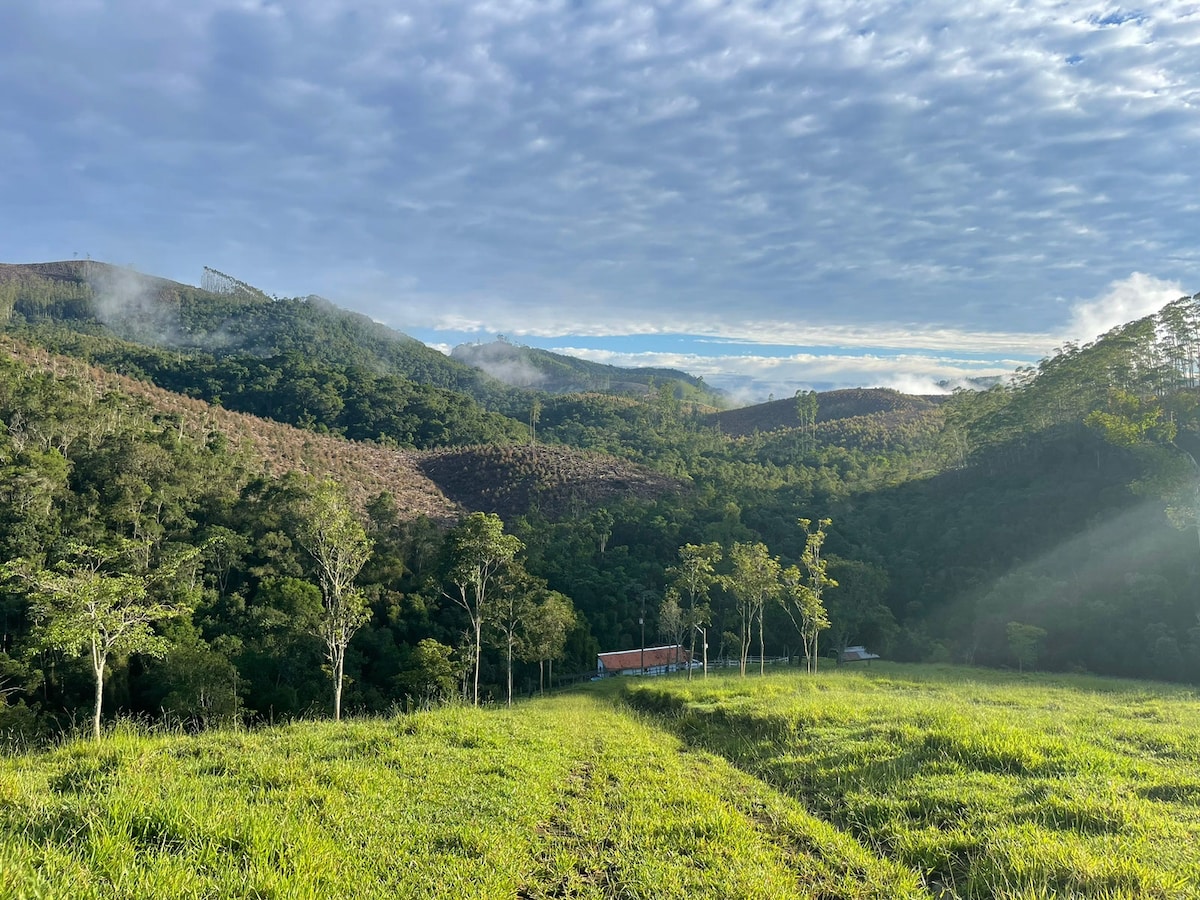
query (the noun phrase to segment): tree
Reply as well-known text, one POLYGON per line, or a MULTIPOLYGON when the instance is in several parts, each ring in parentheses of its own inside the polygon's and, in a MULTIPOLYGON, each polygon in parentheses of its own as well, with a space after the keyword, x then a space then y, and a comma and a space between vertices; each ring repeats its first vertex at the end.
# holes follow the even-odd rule
MULTIPOLYGON (((689 633, 689 660, 695 657, 695 638, 697 627, 708 621, 707 603, 711 586, 719 579, 713 568, 721 560, 721 549, 719 543, 711 542, 702 545, 686 544, 679 548, 679 563, 667 570, 668 579, 672 582, 677 592, 688 597, 687 626, 689 633)), ((689 663, 688 678, 692 678, 692 670, 689 663)))
POLYGON ((685 611, 681 608, 677 591, 672 588, 668 588, 659 607, 658 626, 660 635, 674 645, 676 655, 675 664, 679 663, 679 651, 687 624, 687 617, 685 611))
POLYGON ((539 666, 539 691, 544 690, 543 664, 549 662, 552 670, 553 660, 563 657, 567 636, 576 623, 576 615, 573 603, 568 597, 556 591, 546 589, 531 610, 531 614, 523 626, 522 641, 523 650, 521 658, 528 662, 536 661, 539 666))
POLYGON ((760 653, 760 675, 765 673, 764 660, 763 612, 767 601, 777 595, 780 588, 780 564, 777 557, 771 557, 765 543, 734 543, 730 553, 730 558, 733 564, 733 571, 722 578, 723 585, 737 598, 740 623, 738 638, 740 645, 740 673, 744 678, 754 624, 757 623, 760 653))
POLYGON ((506 691, 506 703, 511 707, 513 698, 513 661, 518 652, 523 650, 523 632, 525 624, 533 615, 534 605, 531 595, 533 589, 532 578, 518 565, 512 565, 507 577, 497 580, 497 587, 492 600, 485 609, 484 618, 495 634, 494 646, 505 652, 506 691))
POLYGON ((79 543, 70 544, 67 557, 48 568, 32 567, 22 559, 6 567, 7 573, 23 578, 30 587, 32 617, 36 623, 39 644, 72 655, 88 652, 94 683, 93 736, 99 741, 105 678, 113 656, 135 653, 160 657, 167 650, 168 641, 154 630, 155 623, 185 613, 186 604, 158 599, 150 595, 153 584, 173 574, 177 566, 164 567, 152 574, 129 571, 131 560, 140 558, 145 548, 127 540, 117 550, 106 550, 79 543))
POLYGON ((472 513, 448 534, 447 541, 451 558, 451 565, 448 577, 457 593, 443 592, 446 596, 466 611, 470 620, 472 638, 473 674, 472 702, 478 706, 483 620, 488 613, 489 589, 498 571, 511 562, 524 545, 518 538, 504 533, 504 525, 499 516, 489 513, 472 513))
POLYGON ((540 420, 542 409, 542 404, 539 399, 534 398, 531 403, 529 417, 529 437, 531 446, 536 446, 536 426, 540 420))
POLYGON ((820 520, 816 531, 811 531, 811 519, 800 518, 798 522, 806 537, 805 547, 802 553, 800 566, 791 566, 784 575, 784 590, 781 596, 782 605, 801 637, 808 672, 813 673, 817 668, 819 632, 831 626, 822 596, 826 587, 836 587, 838 583, 826 574, 827 563, 821 556, 821 549, 826 536, 826 529, 832 522, 828 518, 820 520))
POLYGON ((803 435, 806 449, 811 451, 815 445, 816 422, 819 405, 818 395, 816 391, 807 391, 797 390, 794 396, 797 417, 803 435))
POLYGON ((335 721, 340 721, 345 655, 348 645, 356 632, 369 618, 370 614, 364 593, 353 585, 355 580, 371 553, 372 544, 337 484, 330 479, 320 484, 308 500, 302 504, 299 540, 315 561, 323 603, 323 615, 320 622, 318 635, 324 642, 333 683, 335 721))
POLYGON ((456 673, 452 647, 443 644, 432 638, 423 638, 408 654, 403 667, 396 677, 396 686, 403 693, 412 697, 422 705, 440 703, 450 698, 455 689, 456 673))
POLYGON ((1023 668, 1035 666, 1040 652, 1042 643, 1047 635, 1046 630, 1037 626, 1011 621, 1006 626, 1006 635, 1010 649, 1014 658, 1018 662, 1019 672, 1023 672, 1023 668))

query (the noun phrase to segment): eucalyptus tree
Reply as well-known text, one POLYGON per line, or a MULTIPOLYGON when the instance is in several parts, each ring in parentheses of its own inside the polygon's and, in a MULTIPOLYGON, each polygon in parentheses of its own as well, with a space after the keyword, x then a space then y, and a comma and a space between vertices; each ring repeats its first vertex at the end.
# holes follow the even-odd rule
POLYGON ((764 652, 763 615, 767 602, 778 595, 780 588, 781 567, 778 558, 770 556, 768 548, 761 542, 749 543, 738 542, 733 545, 729 555, 733 567, 730 573, 722 577, 723 586, 737 599, 740 627, 738 635, 740 645, 740 673, 744 678, 755 625, 757 626, 760 655, 760 676, 765 672, 764 652))
POLYGON ((707 603, 711 587, 719 580, 714 567, 722 559, 721 547, 716 541, 700 545, 686 544, 678 549, 679 563, 667 569, 667 576, 677 593, 687 597, 686 621, 689 634, 689 656, 688 679, 692 677, 690 659, 694 658, 697 628, 708 621, 707 603))
POLYGON ((335 722, 340 719, 346 649, 354 635, 369 618, 370 614, 365 595, 353 582, 372 553, 372 543, 339 486, 333 480, 324 480, 302 506, 298 539, 314 560, 323 603, 323 614, 318 625, 318 635, 324 642, 333 685, 335 722))
POLYGON ((180 560, 151 572, 141 566, 145 548, 136 542, 124 540, 113 550, 74 542, 68 546, 66 556, 49 567, 27 560, 17 560, 5 566, 5 574, 26 583, 37 643, 73 656, 87 654, 94 682, 93 737, 99 741, 106 674, 114 657, 135 653, 161 657, 167 650, 168 640, 154 631, 157 624, 188 612, 186 600, 162 598, 174 593, 163 584, 177 571, 180 560))
POLYGON ((791 566, 783 574, 783 591, 778 595, 782 606, 797 629, 801 638, 808 672, 813 673, 817 669, 819 633, 831 625, 823 600, 825 588, 837 587, 837 582, 827 575, 827 563, 821 553, 830 519, 821 519, 813 532, 811 519, 802 518, 797 521, 805 535, 805 546, 801 555, 800 566, 791 566))
POLYGON ((687 614, 680 606, 678 592, 673 588, 668 588, 659 607, 658 614, 658 628, 660 636, 671 643, 675 648, 675 664, 679 663, 679 654, 686 629, 689 627, 687 614))
POLYGON ((544 667, 549 663, 551 680, 554 660, 562 658, 568 634, 578 619, 571 599, 557 591, 542 590, 521 629, 522 641, 522 659, 528 662, 537 662, 539 667, 539 692, 544 690, 544 667))
POLYGON ((504 523, 495 513, 472 513, 449 533, 447 540, 451 561, 448 577, 454 591, 443 591, 444 595, 465 610, 470 620, 473 663, 472 702, 478 706, 483 622, 489 614, 490 591, 497 573, 511 563, 524 545, 518 538, 504 533, 504 523))

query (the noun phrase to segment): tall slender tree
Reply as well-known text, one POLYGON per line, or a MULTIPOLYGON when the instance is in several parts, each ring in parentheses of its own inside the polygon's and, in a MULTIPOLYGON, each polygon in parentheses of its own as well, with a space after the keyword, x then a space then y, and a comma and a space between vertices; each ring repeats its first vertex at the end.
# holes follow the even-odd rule
POLYGON ((687 598, 687 626, 689 633, 689 656, 688 679, 692 677, 691 659, 695 657, 696 634, 698 627, 708 621, 707 603, 711 586, 719 580, 714 568, 721 558, 721 549, 719 543, 711 542, 702 545, 686 544, 678 549, 679 563, 667 569, 667 577, 678 593, 687 598))
POLYGON ((478 705, 483 621, 489 611, 490 589, 497 573, 512 561, 524 545, 518 538, 504 533, 504 524, 498 515, 487 513, 473 513, 461 522, 448 536, 451 564, 448 578, 454 588, 453 592, 443 591, 444 595, 465 610, 469 616, 472 636, 473 668, 471 697, 473 704, 478 705))
POLYGON ((165 653, 169 642, 155 631, 156 624, 187 612, 186 602, 164 600, 154 595, 155 582, 163 582, 179 568, 174 564, 149 573, 140 566, 145 547, 133 541, 123 541, 115 551, 77 543, 70 544, 67 556, 47 569, 19 559, 5 567, 6 574, 20 578, 28 585, 38 641, 44 646, 72 655, 87 652, 94 680, 93 737, 101 739, 101 717, 106 676, 113 656, 135 653, 158 657, 165 653))
POLYGON ((801 565, 789 567, 783 575, 784 590, 780 595, 780 602, 800 634, 808 671, 813 674, 817 669, 819 632, 831 626, 823 600, 823 593, 827 587, 836 587, 837 582, 826 574, 827 563, 820 554, 831 519, 820 520, 816 531, 811 530, 811 519, 800 518, 798 522, 805 535, 805 546, 801 556, 801 565))
POLYGON ((372 546, 364 527, 354 513, 339 486, 330 479, 320 484, 308 500, 302 504, 299 540, 314 560, 323 601, 323 615, 320 621, 318 636, 324 641, 333 684, 335 722, 340 720, 346 650, 355 633, 369 619, 370 613, 364 593, 354 586, 354 581, 371 554, 372 546))
POLYGON ((741 648, 740 663, 740 673, 744 678, 754 630, 757 626, 760 655, 760 675, 765 674, 765 646, 763 628, 763 615, 766 603, 777 595, 780 589, 780 564, 778 558, 770 556, 768 548, 762 542, 748 543, 734 543, 729 555, 733 565, 732 572, 722 578, 725 587, 737 598, 740 623, 739 639, 741 648))

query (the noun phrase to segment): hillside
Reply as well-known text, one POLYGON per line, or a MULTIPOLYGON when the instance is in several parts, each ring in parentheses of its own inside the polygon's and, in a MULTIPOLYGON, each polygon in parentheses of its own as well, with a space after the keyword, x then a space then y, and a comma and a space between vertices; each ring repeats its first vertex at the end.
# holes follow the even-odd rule
POLYGON ((884 663, 868 669, 770 673, 766 678, 638 678, 504 708, 453 707, 340 723, 303 721, 284 727, 142 734, 122 726, 101 743, 83 742, 0 757, 0 857, 7 896, 111 898, 294 897, 458 897, 782 900, 1017 900, 1068 896, 1077 900, 1191 900, 1200 894, 1197 746, 1200 709, 1191 693, 1160 685, 1097 679, 1034 677, 884 663))
POLYGON ((508 384, 555 394, 578 393, 604 393, 640 396, 667 387, 679 398, 721 406, 725 400, 720 392, 706 386, 701 379, 673 369, 639 367, 620 367, 588 361, 536 348, 518 345, 505 340, 498 340, 488 343, 461 344, 452 351, 452 358, 471 365, 508 384))
MULTIPOLYGON (((817 393, 816 424, 870 416, 878 424, 885 426, 891 423, 903 424, 927 417, 938 409, 940 403, 933 398, 908 395, 886 388, 855 388, 817 393)), ((732 436, 745 436, 756 432, 765 433, 781 429, 798 428, 802 425, 794 397, 710 414, 705 419, 706 423, 719 427, 721 431, 732 436)))
POLYGON ((46 353, 5 336, 0 336, 0 353, 30 367, 57 375, 69 374, 93 385, 102 392, 113 392, 144 401, 156 414, 174 419, 180 431, 204 442, 219 434, 235 447, 243 447, 263 472, 278 475, 293 471, 319 478, 332 477, 343 484, 353 499, 360 505, 381 492, 391 492, 404 516, 424 515, 444 523, 456 519, 462 512, 420 469, 420 453, 376 446, 309 432, 266 419, 234 412, 61 356, 46 353))
POLYGON ((479 447, 432 451, 420 457, 421 470, 452 499, 469 509, 497 513, 506 520, 534 509, 551 521, 579 515, 624 500, 648 500, 683 489, 679 481, 607 455, 582 452, 559 446, 516 445, 503 447, 479 447))
POLYGON ((267 472, 278 475, 294 471, 318 477, 334 476, 360 505, 383 491, 391 493, 403 517, 424 515, 441 522, 454 521, 466 511, 499 512, 506 518, 527 513, 533 506, 550 519, 560 518, 570 511, 623 498, 652 498, 679 487, 677 482, 611 456, 574 451, 561 447, 480 447, 438 452, 411 451, 349 440, 299 429, 260 417, 238 413, 63 357, 38 350, 0 335, 0 352, 49 373, 72 373, 108 390, 142 399, 160 414, 177 418, 181 429, 203 439, 218 433, 235 445, 245 445, 267 472))
POLYGON ((297 352, 310 361, 348 365, 399 375, 427 385, 464 392, 483 403, 500 406, 513 401, 513 389, 473 368, 453 360, 409 336, 317 297, 277 298, 214 271, 206 269, 207 290, 99 262, 79 260, 39 264, 0 264, 0 317, 31 326, 49 322, 90 333, 103 333, 150 346, 226 355, 245 353, 262 358, 297 352))

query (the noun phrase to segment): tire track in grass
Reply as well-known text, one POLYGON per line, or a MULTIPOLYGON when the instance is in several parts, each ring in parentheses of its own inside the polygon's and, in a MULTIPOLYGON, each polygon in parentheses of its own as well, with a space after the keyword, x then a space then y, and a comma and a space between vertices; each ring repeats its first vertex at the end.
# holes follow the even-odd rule
POLYGON ((563 795, 552 817, 538 832, 543 844, 538 856, 538 868, 529 885, 518 892, 518 900, 543 900, 553 898, 610 897, 616 893, 608 867, 596 861, 596 838, 590 834, 591 824, 579 816, 579 809, 591 809, 595 818, 603 812, 592 805, 598 799, 603 807, 603 792, 595 790, 595 764, 590 757, 578 763, 567 777, 563 795))
POLYGON ((556 810, 539 830, 542 842, 537 867, 519 896, 523 900, 696 897, 749 898, 812 898, 816 900, 891 900, 927 898, 915 873, 874 856, 851 839, 809 815, 792 800, 714 755, 689 751, 678 738, 628 713, 589 703, 587 729, 596 736, 577 750, 581 754, 565 781, 556 810))

